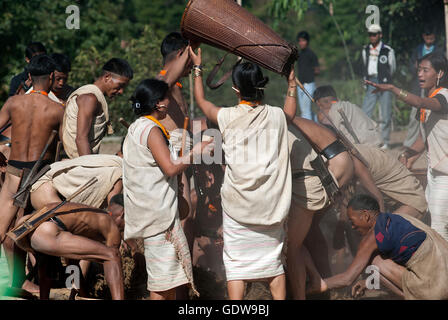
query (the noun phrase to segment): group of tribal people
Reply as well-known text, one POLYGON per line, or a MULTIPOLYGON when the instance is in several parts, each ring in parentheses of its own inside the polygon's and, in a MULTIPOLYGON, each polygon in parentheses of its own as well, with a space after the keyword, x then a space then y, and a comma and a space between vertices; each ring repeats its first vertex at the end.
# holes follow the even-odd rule
MULTIPOLYGON (((48 274, 49 266, 61 257, 73 263, 77 260, 85 277, 90 261, 102 263, 112 299, 125 299, 119 247, 138 239, 143 242, 149 299, 175 299, 181 288, 189 288, 192 295, 199 295, 193 275, 192 252, 199 247, 209 261, 222 259, 229 299, 244 299, 246 282, 267 280, 273 299, 305 299, 306 295, 352 285, 370 263, 379 267, 382 282, 398 295, 407 299, 448 299, 448 241, 421 220, 428 216, 425 195, 421 183, 408 169, 418 155, 403 154, 398 160, 380 148, 382 143, 377 124, 370 119, 355 105, 338 99, 332 86, 319 87, 313 95, 319 110, 318 123, 297 116, 297 87, 293 65, 288 78, 283 108, 263 104, 264 90, 268 82, 259 66, 251 62, 238 62, 232 69, 232 81, 238 104, 233 107, 220 107, 207 100, 204 93, 201 49, 174 31, 165 37, 161 46, 163 69, 152 78, 141 81, 130 98, 132 108, 138 118, 129 126, 118 155, 99 154, 100 144, 106 133, 112 133, 106 99, 122 94, 133 75, 132 68, 125 60, 114 58, 107 62, 95 82, 76 89, 66 89, 67 69, 57 56, 52 58, 36 45, 27 53, 28 65, 17 94, 9 98, 0 111, 0 129, 11 123, 9 146, 3 144, 1 152, 5 155, 4 178, 0 195, 0 238, 15 275, 13 285, 30 290, 36 285, 25 279, 25 253, 38 270, 40 298, 48 299, 52 282, 48 274), (334 231, 348 237, 352 230, 344 227, 350 222, 363 236, 359 244, 354 243, 354 260, 346 272, 331 277, 327 243, 319 225, 320 219, 336 207, 340 222, 334 231), (182 92, 181 79, 192 72, 194 81, 194 99, 206 118, 199 119, 200 131, 185 134, 184 123, 188 108, 182 92), (35 227, 28 235, 15 243, 6 234, 12 228, 21 224, 32 211, 52 209, 68 197, 68 202, 56 209, 57 215, 35 227), (23 181, 29 181, 30 208, 19 209, 13 200, 23 181), (193 160, 223 151, 224 163, 193 164, 193 160), (54 130, 58 131, 60 144, 53 140, 43 158, 39 158, 54 130), (385 196, 396 202, 394 213, 386 213, 385 196), (75 197, 70 196, 94 177, 96 182, 75 197), (243 161, 248 152, 256 152, 255 161, 243 161), (222 255, 209 249, 222 243, 222 255), (206 130, 217 129, 221 135, 208 136, 206 130), (29 172, 40 172, 27 180, 29 172), (361 187, 365 194, 356 194, 361 187)), ((380 90, 390 90, 407 103, 425 110, 430 127, 425 136, 432 172, 448 167, 442 142, 445 137, 448 90, 441 87, 447 71, 446 58, 430 55, 420 61, 421 84, 429 93, 429 98, 420 98, 390 85, 369 84, 380 90)), ((365 291, 365 281, 361 280, 352 289, 357 296, 365 291)), ((426 145, 421 141, 413 150, 422 153, 426 145)), ((339 249, 346 245, 342 238, 339 249)))

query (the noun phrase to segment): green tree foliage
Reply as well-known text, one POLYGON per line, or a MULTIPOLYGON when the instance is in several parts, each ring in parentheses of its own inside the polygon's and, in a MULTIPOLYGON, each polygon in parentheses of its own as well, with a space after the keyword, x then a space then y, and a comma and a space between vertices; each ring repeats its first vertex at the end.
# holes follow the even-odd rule
MULTIPOLYGON (((11 77, 22 71, 25 65, 24 52, 27 42, 40 41, 45 44, 49 52, 61 52, 70 56, 73 69, 68 83, 77 86, 92 82, 104 62, 113 57, 127 58, 136 73, 124 95, 111 103, 111 114, 116 131, 122 133, 115 120, 123 115, 130 122, 133 116, 130 111, 128 98, 141 79, 156 75, 161 66, 159 46, 165 34, 179 29, 181 19, 188 0, 39 0, 0 0, 0 39, 3 47, 0 53, 0 104, 6 100, 11 77), (70 30, 64 25, 68 16, 65 12, 66 6, 76 4, 80 11, 80 30, 70 30)), ((308 30, 311 35, 311 47, 318 55, 322 71, 317 80, 318 85, 330 83, 335 86, 341 98, 360 104, 364 95, 359 76, 353 81, 348 61, 352 62, 355 73, 359 72, 357 66, 362 46, 368 42, 365 26, 367 4, 379 6, 384 41, 392 46, 396 52, 398 70, 394 81, 404 87, 411 77, 408 70, 410 52, 421 40, 421 29, 429 21, 437 27, 439 43, 443 43, 444 21, 442 0, 270 0, 243 0, 243 6, 275 30, 282 37, 292 43, 296 43, 296 34, 301 30, 308 30), (344 41, 347 47, 348 55, 344 49, 344 41), (331 6, 333 15, 329 15, 331 6), (335 27, 337 22, 340 31, 335 27)), ((283 105, 286 83, 283 77, 268 71, 263 72, 271 78, 264 95, 266 102, 273 105, 283 105)), ((207 97, 217 105, 233 105, 237 101, 229 80, 225 85, 214 91, 206 89, 207 97)), ((225 52, 203 45, 204 69, 206 75, 225 52)), ((229 55, 223 69, 228 70, 236 60, 235 56, 229 55)), ((188 80, 182 80, 187 100, 189 96, 188 80)), ((406 111, 401 111, 398 116, 404 124, 407 120, 406 111)))
MULTIPOLYGON (((325 82, 333 84, 343 98, 348 99, 361 105, 364 93, 360 81, 360 68, 361 48, 368 43, 368 39, 365 24, 366 18, 370 15, 365 12, 368 5, 377 5, 380 12, 380 21, 383 31, 383 41, 394 48, 397 60, 397 71, 394 77, 394 81, 398 86, 407 87, 413 76, 410 72, 410 56, 413 49, 422 41, 421 35, 424 25, 431 25, 436 28, 438 43, 444 46, 444 20, 443 1, 437 0, 420 1, 416 0, 336 0, 270 0, 268 10, 274 20, 285 21, 295 25, 296 32, 305 29, 310 32, 312 39, 310 45, 318 56, 322 66, 322 73, 318 80, 318 84, 325 82), (348 59, 352 62, 354 70, 358 80, 350 82, 351 77, 348 59), (342 39, 343 38, 348 48, 348 58, 345 53, 342 39), (342 38, 337 31, 335 22, 340 26, 342 38)), ((401 102, 395 107, 395 116, 398 124, 407 125, 409 108, 402 108, 401 102)), ((276 28, 282 35, 288 27, 281 23, 277 23, 276 28)))

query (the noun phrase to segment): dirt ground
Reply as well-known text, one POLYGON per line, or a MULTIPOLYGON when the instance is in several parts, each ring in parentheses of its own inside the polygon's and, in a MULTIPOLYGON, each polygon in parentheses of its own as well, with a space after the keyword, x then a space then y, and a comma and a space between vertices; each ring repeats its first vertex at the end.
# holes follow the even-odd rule
MULTIPOLYGON (((194 276, 197 288, 201 295, 198 299, 227 299, 224 266, 215 263, 211 268, 198 257, 194 258, 194 276)), ((122 257, 126 299, 146 299, 149 293, 146 289, 146 273, 142 245, 134 256, 121 249, 122 257)), ((347 245, 343 251, 335 252, 332 248, 332 228, 334 224, 334 218, 330 212, 322 218, 321 227, 325 234, 329 251, 329 257, 333 274, 343 271, 350 264, 352 257, 347 245)), ((103 275, 101 266, 94 264, 91 269, 88 281, 90 289, 89 293, 93 298, 102 299, 110 299, 110 295, 103 275)), ((272 299, 266 282, 252 282, 246 285, 245 300, 268 300, 272 299)), ((308 299, 327 300, 353 300, 350 293, 350 288, 333 290, 327 294, 307 297, 308 299)), ((378 290, 368 290, 362 300, 370 300, 377 299, 386 300, 399 299, 396 295, 384 288, 378 290)), ((391 149, 387 151, 396 156, 402 151, 402 142, 406 135, 405 131, 391 133, 391 149)), ((103 142, 100 152, 106 154, 114 154, 119 151, 122 138, 110 138, 103 142)), ((69 300, 70 290, 63 288, 51 289, 50 300, 69 300)), ((426 168, 425 157, 421 157, 415 164, 416 168, 426 168)), ((222 249, 216 246, 211 246, 206 250, 213 250, 213 254, 222 254, 222 249)), ((0 299, 19 299, 8 297, 0 297, 0 299)))

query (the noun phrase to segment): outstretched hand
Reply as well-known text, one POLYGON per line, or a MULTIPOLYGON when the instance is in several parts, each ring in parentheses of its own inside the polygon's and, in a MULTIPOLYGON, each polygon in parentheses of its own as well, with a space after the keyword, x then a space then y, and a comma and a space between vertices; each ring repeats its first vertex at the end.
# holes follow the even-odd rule
POLYGON ((360 279, 352 288, 352 297, 354 298, 358 298, 364 295, 366 290, 366 282, 364 279, 360 279))
POLYGON ((194 51, 190 46, 189 48, 189 53, 192 61, 194 65, 201 65, 202 61, 201 48, 198 48, 198 52, 196 55, 194 51))
POLYGON ((392 91, 394 87, 392 84, 380 84, 367 80, 365 80, 365 84, 368 85, 370 85, 376 88, 373 92, 374 93, 376 93, 386 91, 392 91))

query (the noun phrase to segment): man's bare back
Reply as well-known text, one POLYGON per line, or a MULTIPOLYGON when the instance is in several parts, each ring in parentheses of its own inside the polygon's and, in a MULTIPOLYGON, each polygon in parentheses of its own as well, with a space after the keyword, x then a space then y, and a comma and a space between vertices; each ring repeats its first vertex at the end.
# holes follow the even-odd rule
MULTIPOLYGON (((64 110, 62 105, 53 101, 43 94, 33 93, 28 95, 19 95, 11 97, 6 103, 1 112, 7 112, 12 122, 11 130, 11 149, 10 160, 23 161, 33 161, 37 160, 43 149, 53 129, 58 130, 62 121, 64 110)), ((51 151, 43 158, 48 160, 51 155, 51 151)))
MULTIPOLYGON (((107 246, 119 246, 121 241, 120 232, 113 220, 104 210, 98 209, 81 204, 67 203, 60 209, 56 211, 59 212, 57 217, 66 227, 68 231, 75 235, 83 236, 96 241, 105 242, 107 246)), ((49 204, 49 208, 53 207, 57 204, 49 204)))
MULTIPOLYGON (((113 218, 104 211, 80 204, 72 203, 67 203, 56 211, 58 215, 51 220, 45 221, 29 234, 16 243, 23 249, 30 252, 37 252, 52 256, 64 257, 69 259, 95 261, 103 264, 106 281, 110 287, 112 299, 124 299, 124 289, 120 255, 118 249, 121 242, 121 232, 113 218)), ((41 282, 40 299, 48 299, 50 286, 46 285, 43 289, 41 282)), ((47 208, 54 208, 58 203, 47 204, 47 208)), ((39 270, 39 275, 44 276, 45 270, 39 270)), ((26 216, 18 222, 22 224, 26 216)))

